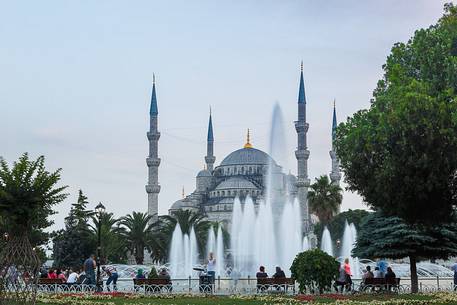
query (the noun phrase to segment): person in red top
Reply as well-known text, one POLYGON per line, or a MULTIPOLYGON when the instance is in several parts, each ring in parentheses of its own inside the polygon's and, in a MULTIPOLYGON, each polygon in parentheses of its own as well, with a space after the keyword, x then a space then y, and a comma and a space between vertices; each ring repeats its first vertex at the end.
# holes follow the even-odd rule
POLYGON ((57 279, 57 275, 54 271, 54 269, 50 268, 48 271, 48 279, 57 279))
POLYGON ((343 266, 346 276, 346 286, 348 291, 351 290, 352 282, 351 275, 352 277, 351 269, 348 258, 346 258, 344 262, 344 266, 343 266))
POLYGON ((65 274, 64 273, 61 269, 57 269, 56 276, 59 279, 61 279, 62 283, 65 283, 67 279, 66 278, 65 274))

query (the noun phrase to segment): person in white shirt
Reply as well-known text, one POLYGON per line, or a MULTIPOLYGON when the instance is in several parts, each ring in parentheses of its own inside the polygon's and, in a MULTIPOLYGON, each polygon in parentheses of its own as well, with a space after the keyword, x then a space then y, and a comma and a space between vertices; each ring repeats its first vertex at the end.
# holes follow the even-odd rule
POLYGON ((216 260, 212 252, 210 252, 209 255, 207 265, 207 274, 212 277, 212 281, 214 281, 215 277, 216 265, 216 260))
POLYGON ((70 269, 69 275, 67 281, 67 283, 72 284, 76 283, 78 279, 78 275, 79 276, 77 272, 76 272, 72 269, 70 269))

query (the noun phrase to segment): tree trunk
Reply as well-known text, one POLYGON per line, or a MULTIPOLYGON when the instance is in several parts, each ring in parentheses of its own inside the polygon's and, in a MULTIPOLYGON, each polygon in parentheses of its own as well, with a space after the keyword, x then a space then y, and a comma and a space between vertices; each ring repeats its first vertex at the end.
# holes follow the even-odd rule
POLYGON ((410 261, 410 268, 411 286, 411 292, 413 293, 417 293, 418 291, 418 279, 416 261, 416 257, 412 255, 409 257, 410 261))

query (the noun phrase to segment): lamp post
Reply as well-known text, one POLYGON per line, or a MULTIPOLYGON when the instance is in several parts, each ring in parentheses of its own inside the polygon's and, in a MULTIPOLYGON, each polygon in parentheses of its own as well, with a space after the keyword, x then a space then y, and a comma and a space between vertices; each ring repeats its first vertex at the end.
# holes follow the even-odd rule
POLYGON ((98 235, 97 252, 97 280, 96 278, 97 291, 101 291, 100 278, 101 277, 100 266, 101 245, 101 219, 102 215, 105 211, 105 208, 101 202, 96 206, 95 211, 96 212, 98 219, 98 224, 97 231, 98 235))

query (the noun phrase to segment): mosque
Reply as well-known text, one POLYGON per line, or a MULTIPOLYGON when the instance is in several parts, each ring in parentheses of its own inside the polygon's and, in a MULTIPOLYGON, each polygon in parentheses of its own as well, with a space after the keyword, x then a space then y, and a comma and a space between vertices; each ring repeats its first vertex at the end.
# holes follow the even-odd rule
MULTIPOLYGON (((213 132, 212 117, 210 112, 207 135, 207 153, 204 159, 206 164, 205 169, 200 171, 196 176, 196 186, 193 192, 172 204, 169 213, 179 210, 191 210, 205 214, 209 220, 223 222, 226 226, 230 227, 232 209, 235 198, 239 197, 242 202, 249 195, 257 206, 266 197, 267 173, 271 173, 268 178, 275 181, 275 198, 285 198, 291 196, 299 200, 303 222, 303 230, 307 233, 310 222, 310 214, 308 208, 307 195, 310 182, 308 175, 308 160, 310 152, 307 146, 307 134, 309 126, 306 120, 306 101, 302 63, 300 74, 298 98, 298 116, 295 122, 295 129, 297 133, 297 149, 295 153, 297 161, 297 176, 283 173, 282 168, 274 159, 265 152, 253 147, 248 130, 246 142, 243 147, 234 151, 224 158, 220 164, 215 166, 214 146, 215 140, 213 132)), ((158 155, 158 144, 160 136, 158 129, 158 112, 155 81, 153 81, 150 111, 150 129, 147 135, 149 142, 149 155, 146 160, 148 168, 148 183, 145 188, 148 195, 148 213, 157 217, 158 213, 158 195, 160 188, 158 177, 158 169, 161 161, 158 155)), ((333 146, 330 151, 331 165, 330 179, 332 183, 339 184, 341 177, 338 159, 333 146)), ((336 122, 336 110, 334 104, 332 128, 332 140, 335 136, 336 122)))

